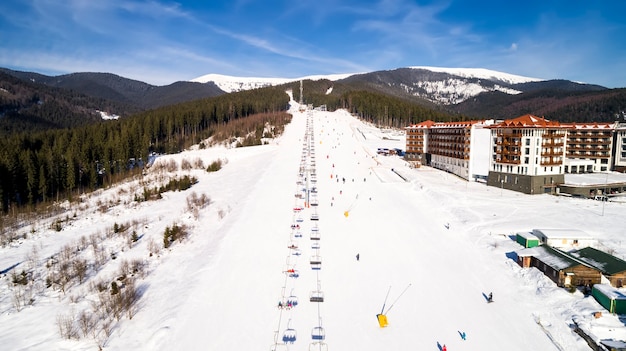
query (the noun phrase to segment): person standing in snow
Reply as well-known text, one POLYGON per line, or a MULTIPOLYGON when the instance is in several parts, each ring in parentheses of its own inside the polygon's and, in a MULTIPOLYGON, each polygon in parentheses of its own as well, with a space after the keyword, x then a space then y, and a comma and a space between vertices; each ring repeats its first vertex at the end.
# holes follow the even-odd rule
POLYGON ((357 261, 359 261, 360 257, 359 253, 357 253, 356 258, 357 261))

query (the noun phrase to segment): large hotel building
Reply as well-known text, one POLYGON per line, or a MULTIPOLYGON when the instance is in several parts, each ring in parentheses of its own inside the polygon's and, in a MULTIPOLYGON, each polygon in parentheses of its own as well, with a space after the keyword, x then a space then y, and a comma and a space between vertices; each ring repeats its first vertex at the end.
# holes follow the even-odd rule
POLYGON ((564 183, 565 173, 587 173, 626 170, 626 125, 615 123, 561 123, 528 114, 513 119, 500 121, 489 120, 456 122, 439 122, 427 121, 406 127, 406 150, 405 159, 417 167, 425 165, 447 171, 469 181, 474 180, 486 181, 487 185, 499 187, 529 194, 554 193, 559 185, 564 183))

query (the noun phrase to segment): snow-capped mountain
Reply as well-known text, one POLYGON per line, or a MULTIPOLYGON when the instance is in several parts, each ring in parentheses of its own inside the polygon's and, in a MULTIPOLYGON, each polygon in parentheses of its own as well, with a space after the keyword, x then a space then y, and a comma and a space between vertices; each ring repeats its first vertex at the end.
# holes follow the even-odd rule
POLYGON ((427 79, 415 81, 413 85, 406 85, 406 91, 410 94, 421 97, 436 103, 441 103, 448 105, 460 103, 472 97, 484 92, 497 91, 512 95, 521 93, 523 92, 510 86, 523 83, 542 81, 542 79, 521 76, 480 68, 446 68, 436 67, 416 66, 410 68, 416 70, 423 70, 447 74, 449 76, 445 78, 427 79))
POLYGON ((228 93, 265 87, 283 84, 295 81, 304 80, 313 80, 328 79, 334 81, 346 78, 354 74, 342 74, 320 75, 315 75, 298 78, 274 78, 252 77, 239 77, 216 74, 209 74, 190 80, 193 82, 205 83, 212 82, 224 91, 228 93))
POLYGON ((518 94, 523 91, 513 88, 514 85, 522 83, 542 81, 542 79, 521 76, 480 68, 450 68, 417 66, 387 71, 379 71, 366 73, 341 74, 308 76, 299 78, 278 78, 238 77, 215 74, 209 74, 194 79, 191 81, 203 83, 212 82, 227 93, 281 84, 306 79, 312 80, 327 79, 332 81, 345 80, 364 80, 372 84, 381 84, 387 88, 398 89, 403 93, 419 97, 440 104, 448 105, 462 102, 483 92, 500 91, 509 94, 518 94))
POLYGON ((500 81, 509 84, 516 84, 543 80, 545 79, 533 78, 505 73, 497 71, 480 68, 449 68, 425 66, 414 66, 408 68, 417 69, 422 69, 434 72, 441 72, 467 78, 473 78, 484 79, 494 81, 500 81))

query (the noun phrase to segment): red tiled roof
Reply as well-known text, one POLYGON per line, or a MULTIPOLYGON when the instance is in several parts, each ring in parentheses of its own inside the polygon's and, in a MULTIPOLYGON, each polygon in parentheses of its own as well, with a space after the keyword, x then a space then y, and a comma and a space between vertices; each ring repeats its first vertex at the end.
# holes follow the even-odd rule
POLYGON ((435 122, 431 120, 428 120, 412 125, 406 128, 417 128, 421 129, 426 128, 424 129, 430 128, 433 124, 434 126, 435 122))
POLYGON ((535 116, 530 114, 528 114, 512 119, 503 121, 492 126, 496 128, 503 127, 516 128, 514 127, 523 128, 536 128, 557 127, 561 127, 561 124, 557 121, 551 121, 546 119, 542 117, 535 116))
POLYGON ((591 123, 564 123, 560 125, 562 126, 569 129, 613 129, 614 127, 614 123, 608 123, 606 122, 602 123, 595 122, 591 123))

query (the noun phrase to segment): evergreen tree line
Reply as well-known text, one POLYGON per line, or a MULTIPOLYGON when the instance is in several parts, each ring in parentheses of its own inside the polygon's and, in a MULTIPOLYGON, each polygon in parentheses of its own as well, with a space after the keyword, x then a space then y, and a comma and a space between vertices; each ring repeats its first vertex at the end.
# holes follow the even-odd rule
MULTIPOLYGON (((304 87, 304 102, 316 106, 325 105, 330 112, 341 108, 347 110, 361 119, 379 126, 386 127, 401 128, 428 120, 439 121, 453 121, 466 120, 467 116, 452 113, 421 105, 413 101, 367 90, 354 90, 347 86, 339 84, 333 86, 331 81, 324 81, 310 82, 306 81, 304 87), (332 85, 333 89, 331 94, 326 93, 332 85)), ((292 85, 295 100, 299 100, 299 86, 292 85)))
POLYGON ((113 182, 138 171, 148 160, 151 153, 176 153, 191 145, 211 136, 221 127, 231 122, 257 114, 283 114, 288 106, 288 97, 283 90, 276 88, 264 88, 219 96, 166 107, 141 113, 124 119, 100 122, 86 126, 63 130, 50 130, 32 133, 15 133, 0 139, 0 189, 1 209, 6 214, 12 206, 33 206, 43 201, 58 200, 78 191, 89 191, 113 182))

